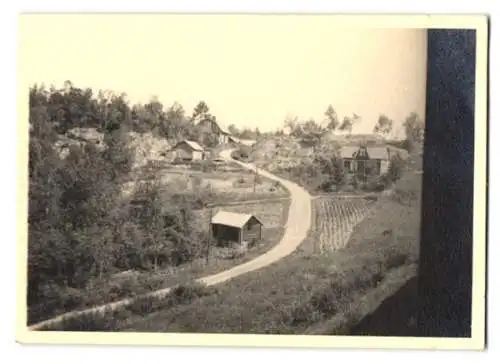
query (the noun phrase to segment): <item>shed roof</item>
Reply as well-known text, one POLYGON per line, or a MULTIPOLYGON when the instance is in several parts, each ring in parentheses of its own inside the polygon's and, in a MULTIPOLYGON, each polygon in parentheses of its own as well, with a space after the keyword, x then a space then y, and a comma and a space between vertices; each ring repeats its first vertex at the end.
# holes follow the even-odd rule
POLYGON ((253 217, 261 224, 262 223, 258 218, 251 214, 236 213, 232 212, 224 211, 219 211, 212 217, 211 224, 218 224, 241 228, 253 217))
POLYGON ((173 148, 174 149, 181 144, 185 143, 186 144, 192 149, 196 151, 202 151, 204 150, 202 146, 198 143, 194 141, 184 140, 176 144, 173 148))

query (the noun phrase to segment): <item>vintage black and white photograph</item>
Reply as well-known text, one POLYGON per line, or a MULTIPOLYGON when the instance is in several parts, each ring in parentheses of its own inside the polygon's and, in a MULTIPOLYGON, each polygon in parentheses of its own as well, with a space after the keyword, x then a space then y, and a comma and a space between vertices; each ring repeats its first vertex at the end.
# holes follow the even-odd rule
MULTIPOLYGON (((331 16, 298 15, 26 14, 22 16, 19 57, 26 103, 27 192, 27 221, 24 293, 26 297, 25 323, 27 332, 163 333, 418 337, 429 336, 423 328, 421 277, 432 275, 429 263, 423 266, 424 244, 437 246, 439 238, 421 237, 434 223, 423 220, 424 178, 444 175, 452 168, 427 149, 433 123, 441 122, 428 111, 436 104, 429 94, 431 29, 420 27, 394 27, 347 21, 331 16)), ((463 46, 475 59, 477 43, 475 31, 457 33, 457 47, 463 46)), ((471 318, 453 317, 439 321, 439 325, 465 324, 471 338, 471 318)), ((472 232, 472 220, 456 219, 457 229, 468 227, 472 232)), ((472 280, 459 288, 472 295, 472 280)), ((475 78, 474 64, 463 72, 475 78)), ((472 203, 455 213, 472 212, 472 203)), ((472 235, 463 235, 469 245, 472 253, 472 235)), ((439 110, 456 107, 440 103, 439 110)))

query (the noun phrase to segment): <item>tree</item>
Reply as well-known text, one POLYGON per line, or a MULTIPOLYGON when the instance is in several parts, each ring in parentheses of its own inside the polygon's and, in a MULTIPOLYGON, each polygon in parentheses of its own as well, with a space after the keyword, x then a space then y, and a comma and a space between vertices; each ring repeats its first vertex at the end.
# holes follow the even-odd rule
POLYGON ((209 112, 209 108, 205 101, 200 101, 195 107, 193 111, 192 118, 192 120, 196 123, 200 121, 209 120, 213 119, 209 112))
POLYGON ((166 138, 171 139, 180 139, 184 137, 189 133, 187 121, 184 108, 179 103, 175 102, 168 108, 165 114, 165 118, 161 126, 162 128, 162 133, 166 138))
POLYGON ((239 133, 239 137, 243 139, 255 139, 256 135, 254 131, 253 131, 249 128, 245 128, 239 133))
POLYGON ((230 124, 228 127, 228 129, 229 133, 233 135, 234 136, 239 136, 240 132, 237 127, 233 124, 230 124))
POLYGON ((374 127, 373 132, 384 137, 388 135, 392 130, 393 125, 393 121, 386 116, 387 115, 381 114, 383 115, 380 115, 376 125, 374 127))
POLYGON ((345 131, 349 131, 347 132, 352 133, 353 121, 354 120, 349 117, 345 116, 342 122, 338 128, 338 130, 345 131))
POLYGON ((317 123, 316 123, 314 119, 310 119, 302 123, 302 129, 304 134, 319 134, 323 131, 322 130, 321 126, 317 123))
POLYGON ((423 143, 424 133, 425 128, 424 123, 420 118, 417 113, 413 112, 404 120, 403 125, 405 132, 408 149, 413 149, 415 145, 423 143))
POLYGON ((397 154, 392 157, 387 174, 387 178, 390 182, 394 182, 400 179, 402 175, 404 166, 404 161, 399 154, 397 154))
POLYGON ((336 130, 339 124, 339 122, 337 114, 335 110, 331 104, 329 105, 328 105, 327 109, 324 114, 326 116, 327 128, 328 130, 332 130, 332 131, 336 130))
POLYGON ((288 129, 290 135, 295 136, 298 134, 300 134, 300 128, 298 118, 296 117, 287 116, 284 121, 284 125, 285 129, 288 129))
POLYGON ((324 177, 324 179, 320 186, 321 189, 326 190, 330 190, 334 186, 337 188, 341 186, 345 183, 345 174, 344 169, 342 163, 342 159, 335 156, 332 156, 320 154, 315 157, 313 164, 316 173, 318 170, 324 177))

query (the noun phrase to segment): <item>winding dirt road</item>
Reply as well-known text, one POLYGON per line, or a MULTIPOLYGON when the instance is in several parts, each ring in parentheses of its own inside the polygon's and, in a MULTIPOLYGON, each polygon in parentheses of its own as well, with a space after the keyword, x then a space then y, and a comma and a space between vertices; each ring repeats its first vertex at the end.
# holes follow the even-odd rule
MULTIPOLYGON (((213 285, 221 283, 246 273, 257 270, 278 261, 293 252, 307 236, 311 223, 312 216, 311 211, 311 197, 305 189, 292 182, 278 177, 264 170, 258 169, 259 176, 260 175, 281 183, 291 194, 291 199, 288 216, 284 234, 281 240, 274 248, 252 260, 219 273, 197 279, 198 282, 208 285, 213 285)), ((134 302, 138 297, 131 298, 83 310, 70 312, 36 324, 29 327, 28 330, 39 330, 51 326, 69 318, 92 313, 100 313, 104 314, 127 306, 134 302)), ((232 161, 249 170, 256 171, 257 169, 254 165, 241 162, 232 159, 231 154, 234 149, 221 151, 220 157, 232 161)), ((153 297, 162 298, 171 291, 171 287, 163 289, 140 296, 141 297, 153 297)))

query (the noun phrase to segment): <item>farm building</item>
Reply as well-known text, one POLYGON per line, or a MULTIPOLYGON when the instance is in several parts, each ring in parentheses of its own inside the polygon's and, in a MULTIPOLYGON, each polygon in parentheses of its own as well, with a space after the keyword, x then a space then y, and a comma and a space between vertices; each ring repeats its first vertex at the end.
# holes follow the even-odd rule
POLYGON ((227 144, 229 141, 230 133, 224 128, 214 120, 210 119, 206 119, 200 121, 197 125, 198 130, 203 134, 211 134, 216 135, 218 140, 218 144, 227 144))
POLYGON ((229 245, 232 243, 236 243, 240 245, 251 245, 262 239, 262 230, 263 224, 258 218, 251 214, 246 214, 223 211, 218 211, 213 217, 211 221, 211 234, 217 245, 229 245))
POLYGON ((183 160, 188 161, 203 160, 205 155, 204 149, 199 143, 192 141, 184 140, 177 143, 171 150, 175 153, 175 157, 183 160))
POLYGON ((390 148, 386 147, 372 146, 345 146, 340 149, 340 155, 343 161, 344 170, 345 170, 349 173, 358 173, 366 175, 371 174, 381 175, 387 173, 393 153, 390 148))

